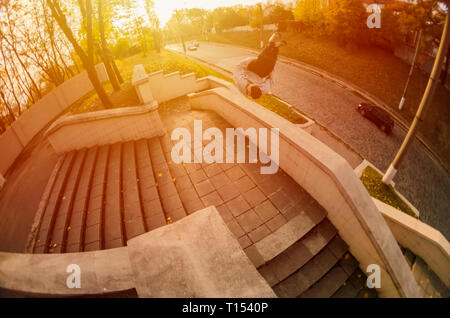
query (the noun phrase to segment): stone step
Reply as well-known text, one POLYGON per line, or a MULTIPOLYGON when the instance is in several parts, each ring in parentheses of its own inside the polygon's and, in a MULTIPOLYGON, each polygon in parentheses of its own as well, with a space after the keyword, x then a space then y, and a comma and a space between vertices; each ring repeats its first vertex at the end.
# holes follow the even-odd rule
POLYGON ((335 254, 338 255, 345 253, 347 251, 348 247, 340 237, 335 235, 336 231, 330 225, 328 220, 324 220, 320 224, 282 253, 258 269, 261 274, 268 282, 272 287, 291 275, 303 266, 328 245, 335 254))
MULTIPOLYGON (((35 228, 30 235, 30 244, 36 253, 52 252, 57 253, 91 251, 125 246, 127 240, 159 227, 167 224, 167 218, 177 221, 186 215, 185 208, 177 192, 176 179, 172 175, 159 138, 151 140, 131 141, 76 151, 63 155, 56 165, 43 196, 35 228)), ((181 177, 187 173, 183 165, 171 170, 181 177)))
POLYGON ((137 164, 139 173, 138 184, 141 196, 142 209, 145 222, 146 229, 150 231, 166 224, 166 219, 160 200, 155 181, 155 177, 153 173, 152 164, 147 140, 140 140, 136 142, 136 152, 137 164))
POLYGON ((86 155, 86 150, 82 150, 75 153, 74 163, 67 178, 66 185, 62 193, 61 202, 58 209, 54 214, 54 224, 49 234, 50 235, 49 252, 60 253, 64 251, 67 237, 68 229, 75 197, 78 187, 81 174, 82 173, 86 155))
POLYGON ((141 199, 140 189, 138 184, 139 176, 139 171, 136 159, 135 142, 126 142, 123 146, 123 160, 122 173, 123 187, 122 191, 123 197, 123 221, 125 225, 125 236, 127 240, 147 232, 144 216, 141 204, 142 200, 141 199))
MULTIPOLYGON (((123 246, 126 244, 125 232, 122 213, 123 209, 123 204, 122 191, 123 187, 122 182, 122 173, 121 169, 122 165, 122 144, 117 143, 110 146, 109 157, 107 168, 106 187, 104 215, 104 234, 105 244, 104 248, 108 249, 123 246)), ((85 250, 99 249, 97 242, 99 226, 94 225, 86 228, 85 243, 85 250)))
MULTIPOLYGON (((91 194, 91 190, 98 153, 99 152, 98 148, 90 148, 87 152, 83 168, 81 172, 80 180, 78 185, 78 189, 75 195, 72 209, 68 224, 67 233, 67 239, 65 243, 65 247, 64 252, 79 252, 83 251, 83 238, 85 229, 87 208, 88 208, 89 200, 91 194)), ((104 178, 101 184, 104 185, 104 178)))
POLYGON ((310 288, 330 271, 339 261, 342 256, 341 254, 346 253, 345 255, 349 255, 345 250, 334 244, 329 244, 297 271, 282 281, 273 288, 276 293, 279 297, 297 297, 310 288))
MULTIPOLYGON (((313 218, 309 213, 303 211, 295 217, 272 233, 248 248, 246 250, 247 255, 257 268, 270 261, 275 258, 286 250, 312 230, 319 223, 325 218, 325 213, 322 213, 319 219, 316 214, 313 218)), ((334 228, 328 220, 323 227, 323 231, 330 231, 336 233, 334 228)))
POLYGON ((337 291, 346 281, 350 276, 356 269, 358 267, 358 263, 351 255, 347 253, 344 258, 341 259, 338 264, 331 269, 331 270, 309 289, 305 292, 300 295, 300 297, 305 298, 326 298, 330 297, 337 292, 337 291))
POLYGON ((147 142, 149 142, 150 155, 151 159, 154 176, 155 176, 156 184, 166 219, 172 222, 179 220, 187 215, 182 203, 174 182, 174 179, 171 174, 159 139, 157 138, 153 138, 147 142))
POLYGON ((55 223, 56 213, 58 210, 62 200, 62 195, 69 175, 72 167, 75 156, 75 152, 70 152, 64 156, 63 162, 57 176, 54 184, 41 220, 38 232, 36 238, 36 243, 33 252, 36 253, 44 253, 48 252, 50 248, 49 246, 53 227, 55 223))
POLYGON ((345 282, 332 296, 332 298, 353 298, 357 297, 358 293, 366 286, 366 281, 367 277, 358 267, 350 276, 345 282))
POLYGON ((110 147, 108 146, 103 146, 98 149, 96 156, 95 166, 92 173, 91 185, 84 205, 80 202, 78 209, 82 211, 80 217, 74 220, 75 225, 81 224, 80 243, 81 251, 85 251, 103 249, 105 245, 104 236, 104 229, 106 185, 110 147))

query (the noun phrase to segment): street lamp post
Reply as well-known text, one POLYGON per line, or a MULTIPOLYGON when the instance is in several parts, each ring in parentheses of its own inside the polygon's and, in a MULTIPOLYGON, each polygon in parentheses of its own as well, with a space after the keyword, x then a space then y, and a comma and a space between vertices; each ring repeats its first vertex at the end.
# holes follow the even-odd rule
POLYGON ((418 55, 422 33, 422 29, 420 29, 420 30, 417 37, 417 42, 415 51, 412 63, 410 70, 404 89, 401 100, 399 106, 399 110, 402 110, 405 100, 408 86, 413 73, 416 62, 418 55))
POLYGON ((449 18, 447 14, 443 31, 438 52, 436 56, 435 61, 427 86, 412 124, 398 152, 382 179, 383 183, 390 184, 390 183, 396 174, 399 167, 414 136, 421 118, 424 109, 430 104, 439 80, 439 76, 442 69, 443 62, 450 42, 449 25, 449 18))
POLYGON ((264 47, 263 32, 264 28, 263 21, 263 11, 262 4, 260 3, 258 4, 260 11, 260 48, 262 49, 264 47))

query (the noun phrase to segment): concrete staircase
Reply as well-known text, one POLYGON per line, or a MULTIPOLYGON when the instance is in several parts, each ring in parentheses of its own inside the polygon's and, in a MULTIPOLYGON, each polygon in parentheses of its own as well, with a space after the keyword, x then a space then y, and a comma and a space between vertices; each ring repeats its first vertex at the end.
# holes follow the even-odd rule
MULTIPOLYGON (((358 261, 349 253, 347 244, 338 236, 335 228, 323 214, 320 218, 316 213, 316 223, 309 231, 293 244, 272 259, 257 267, 259 271, 279 297, 290 297, 321 298, 336 297, 340 298, 367 297, 376 297, 376 290, 366 288, 366 276, 358 267, 358 261)), ((305 213, 298 216, 305 218, 299 222, 309 223, 309 216, 305 213)))
POLYGON ((416 255, 410 250, 401 246, 401 249, 408 264, 417 282, 422 293, 425 298, 450 298, 450 290, 440 278, 439 278, 422 258, 416 255))
POLYGON ((36 253, 61 253, 90 251, 125 246, 127 240, 166 224, 180 219, 186 215, 186 211, 182 203, 175 185, 176 179, 172 176, 159 138, 150 139, 79 150, 65 154, 59 160, 48 183, 41 204, 38 230, 28 249, 36 253))
POLYGON ((169 136, 174 127, 192 127, 193 119, 202 119, 205 125, 223 128, 231 126, 218 116, 210 112, 189 111, 185 100, 175 102, 180 111, 169 108, 166 115, 161 115, 168 133, 162 137, 84 149, 62 155, 55 167, 43 195, 28 247, 28 252, 39 253, 64 253, 90 251, 125 246, 131 238, 178 220, 210 205, 216 206, 224 221, 254 265, 279 297, 376 297, 376 291, 365 288, 366 276, 359 268, 358 263, 348 250, 348 246, 339 236, 335 228, 326 217, 327 213, 313 198, 282 170, 273 175, 261 175, 259 164, 201 164, 195 163, 178 165, 171 162, 171 152, 173 144, 169 136))

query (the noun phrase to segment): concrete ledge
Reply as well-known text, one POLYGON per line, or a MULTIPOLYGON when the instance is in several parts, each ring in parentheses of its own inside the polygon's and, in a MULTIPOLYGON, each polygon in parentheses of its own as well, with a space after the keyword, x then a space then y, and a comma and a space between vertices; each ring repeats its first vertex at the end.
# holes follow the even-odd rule
POLYGON ((50 296, 91 295, 96 295, 132 289, 134 286, 131 268, 129 261, 128 252, 126 247, 90 252, 59 254, 24 254, 0 253, 0 287, 11 290, 50 296), (71 264, 79 265, 81 272, 81 288, 68 288, 66 282, 71 273, 67 273, 67 267, 71 264))
POLYGON ((302 211, 300 215, 297 216, 271 234, 265 237, 265 238, 249 247, 249 251, 247 254, 257 268, 276 257, 309 232, 316 224, 302 211))
MULTIPOLYGON (((368 160, 364 159, 362 163, 357 167, 356 167, 354 171, 359 179, 362 175, 363 171, 369 166, 376 170, 376 171, 382 175, 384 175, 384 173, 371 163, 368 160)), ((395 182, 391 181, 390 185, 392 186, 395 192, 411 209, 415 214, 418 218, 420 215, 420 213, 418 209, 411 203, 399 192, 395 189, 395 182)))
POLYGON ((399 244, 406 248, 410 249, 413 253, 421 257, 449 289, 450 287, 450 244, 442 234, 442 233, 428 225, 404 213, 400 212, 396 209, 374 198, 373 200, 379 210, 383 215, 387 223, 399 244))
POLYGON ((73 115, 63 116, 52 124, 45 134, 57 154, 90 147, 142 139, 144 138, 149 139, 157 136, 161 136, 165 133, 157 108, 157 104, 155 100, 153 103, 144 106, 120 108, 95 112, 73 115))
POLYGON ((327 217, 337 229, 340 235, 350 248, 350 252, 356 257, 363 271, 371 264, 379 264, 382 271, 381 275, 383 283, 378 292, 381 297, 421 297, 417 284, 408 266, 392 233, 362 184, 354 173, 352 168, 345 160, 325 145, 304 131, 299 129, 295 125, 266 109, 254 103, 235 91, 222 88, 217 88, 211 90, 189 95, 192 108, 214 111, 235 127, 246 129, 250 127, 259 128, 267 128, 278 127, 280 131, 280 155, 279 166, 309 193, 328 213, 327 217))
POLYGON ((133 270, 136 289, 140 297, 231 297, 235 298, 248 297, 276 297, 273 291, 245 254, 237 240, 226 225, 215 207, 211 206, 188 216, 172 224, 159 228, 128 241, 129 254, 133 270))

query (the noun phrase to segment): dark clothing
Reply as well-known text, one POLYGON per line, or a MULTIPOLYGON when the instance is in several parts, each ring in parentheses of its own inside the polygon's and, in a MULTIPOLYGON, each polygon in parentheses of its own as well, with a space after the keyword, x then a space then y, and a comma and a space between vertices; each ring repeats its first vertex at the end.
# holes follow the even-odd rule
POLYGON ((268 46, 260 53, 256 59, 250 62, 247 69, 252 72, 253 72, 262 78, 264 78, 270 75, 274 69, 278 56, 279 48, 275 46, 273 42, 270 42, 268 46))

